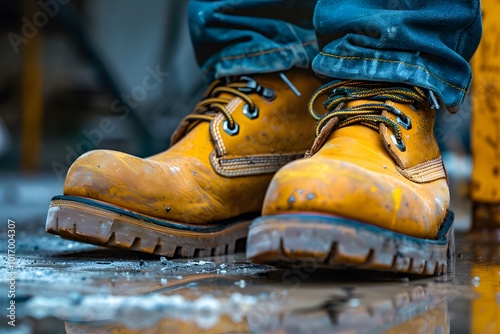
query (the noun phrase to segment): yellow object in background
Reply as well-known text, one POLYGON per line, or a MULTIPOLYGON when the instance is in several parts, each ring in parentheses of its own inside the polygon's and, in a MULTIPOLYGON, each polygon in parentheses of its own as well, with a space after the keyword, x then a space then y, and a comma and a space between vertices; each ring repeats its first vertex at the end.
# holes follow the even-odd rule
MULTIPOLYGON (((33 172, 39 170, 42 134, 43 108, 43 91, 42 87, 43 83, 42 68, 42 33, 41 28, 24 46, 22 50, 23 63, 22 80, 22 99, 21 103, 22 117, 22 144, 21 148, 22 166, 23 171, 28 172, 33 172)), ((36 3, 32 1, 23 1, 23 13, 32 18, 37 9, 36 3)))
POLYGON ((483 0, 482 4, 483 10, 483 35, 482 40, 472 62, 473 74, 474 75, 471 98, 473 119, 472 124, 472 143, 473 165, 472 187, 473 213, 473 229, 477 231, 500 228, 500 37, 500 22, 497 17, 500 12, 500 2, 495 0, 483 0))

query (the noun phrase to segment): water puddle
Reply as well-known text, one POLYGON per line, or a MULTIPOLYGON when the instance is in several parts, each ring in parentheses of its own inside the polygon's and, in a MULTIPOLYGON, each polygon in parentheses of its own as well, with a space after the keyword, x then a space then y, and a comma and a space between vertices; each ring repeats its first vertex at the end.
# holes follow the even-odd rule
MULTIPOLYGON (((341 270, 332 271, 320 270, 311 265, 283 268, 254 264, 247 261, 243 254, 190 260, 171 260, 157 256, 103 249, 47 236, 36 241, 45 245, 25 247, 24 252, 17 258, 16 333, 42 332, 63 333, 159 333, 163 332, 198 333, 428 333, 500 333, 500 245, 460 235, 457 239, 457 263, 455 275, 423 278, 341 270)), ((7 282, 7 273, 4 269, 0 274, 1 282, 7 282)))

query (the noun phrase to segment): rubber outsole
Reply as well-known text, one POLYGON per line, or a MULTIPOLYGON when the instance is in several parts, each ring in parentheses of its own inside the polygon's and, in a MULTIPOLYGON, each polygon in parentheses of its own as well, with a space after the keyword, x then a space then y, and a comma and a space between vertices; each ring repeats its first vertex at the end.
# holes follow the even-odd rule
POLYGON ((317 267, 326 268, 334 268, 349 267, 353 268, 423 275, 438 275, 454 270, 454 245, 453 222, 454 215, 450 210, 441 226, 436 239, 423 239, 409 236, 378 227, 332 216, 309 214, 285 214, 260 217, 251 224, 247 241, 247 257, 257 263, 285 264, 307 262, 313 262, 317 267))
POLYGON ((244 250, 248 227, 255 215, 248 215, 225 221, 208 225, 199 225, 174 222, 155 218, 102 202, 81 197, 73 196, 58 196, 53 198, 50 204, 46 224, 46 231, 60 236, 67 239, 75 240, 102 246, 132 250, 169 257, 181 257, 185 258, 224 255, 244 250))

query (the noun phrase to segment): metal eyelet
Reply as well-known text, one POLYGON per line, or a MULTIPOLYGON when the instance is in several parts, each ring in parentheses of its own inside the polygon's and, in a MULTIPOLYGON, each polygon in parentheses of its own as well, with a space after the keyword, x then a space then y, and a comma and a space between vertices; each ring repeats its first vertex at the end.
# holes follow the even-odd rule
POLYGON ((407 116, 405 116, 406 120, 405 122, 400 116, 397 116, 396 120, 398 124, 400 124, 404 129, 409 130, 412 128, 411 119, 407 116))
POLYGON ((250 119, 254 119, 258 117, 259 115, 259 109, 256 107, 255 106, 253 111, 249 110, 251 109, 248 103, 243 106, 243 114, 249 118, 250 119))
POLYGON ((243 80, 246 84, 246 86, 244 87, 239 87, 238 90, 244 93, 249 93, 257 91, 261 89, 261 87, 254 78, 247 76, 242 76, 239 78, 242 82, 243 80))
POLYGON ((229 126, 229 124, 228 120, 224 120, 223 125, 223 129, 228 135, 233 136, 237 134, 238 134, 239 130, 239 125, 236 123, 234 123, 234 127, 232 130, 229 126))
POLYGON ((396 147, 402 152, 406 151, 406 147, 404 142, 402 139, 399 143, 394 133, 393 135, 392 133, 391 138, 396 147))
POLYGON ((276 95, 273 89, 269 88, 265 88, 263 87, 261 94, 263 97, 270 101, 274 100, 276 96, 276 95))
POLYGON ((275 100, 273 99, 277 96, 276 95, 273 89, 268 88, 264 87, 257 83, 257 81, 251 77, 247 76, 241 76, 240 80, 245 82, 246 86, 244 87, 239 87, 238 90, 246 94, 255 93, 259 94, 260 95, 266 99, 270 101, 275 100))

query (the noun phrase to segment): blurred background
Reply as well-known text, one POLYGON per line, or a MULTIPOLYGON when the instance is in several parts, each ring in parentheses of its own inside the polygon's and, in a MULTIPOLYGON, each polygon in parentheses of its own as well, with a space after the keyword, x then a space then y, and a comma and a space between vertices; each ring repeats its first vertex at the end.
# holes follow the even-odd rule
POLYGON ((26 1, 0 3, 1 38, 0 43, 0 76, 1 158, 0 169, 12 171, 35 172, 51 170, 60 163, 66 165, 74 159, 74 153, 80 154, 91 149, 106 147, 144 156, 165 148, 170 135, 183 115, 189 112, 203 90, 203 82, 195 61, 189 36, 185 12, 187 4, 185 0, 169 1, 153 0, 149 1, 127 0, 96 1, 56 0, 26 1), (160 74, 144 81, 152 72, 160 74), (107 125, 101 130, 101 122, 107 125))
MULTIPOLYGON (((78 156, 90 150, 103 148, 123 151, 143 157, 166 149, 171 135, 180 119, 190 112, 203 93, 205 86, 196 62, 189 35, 186 17, 187 0, 164 1, 160 0, 141 1, 137 0, 25 0, 21 1, 2 1, 0 5, 0 216, 17 220, 34 221, 42 227, 50 197, 62 192, 62 184, 68 167, 78 156)), ((439 113, 436 136, 445 154, 445 160, 450 176, 460 181, 452 184, 452 192, 461 201, 468 198, 468 181, 470 173, 470 156, 469 137, 470 109, 468 101, 457 116, 439 113)), ((456 200, 458 210, 464 212, 462 226, 466 227, 470 206, 456 200)))

